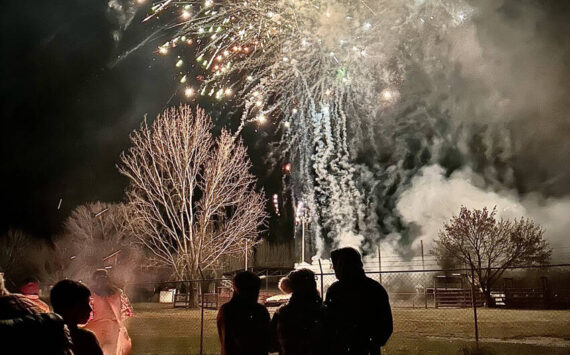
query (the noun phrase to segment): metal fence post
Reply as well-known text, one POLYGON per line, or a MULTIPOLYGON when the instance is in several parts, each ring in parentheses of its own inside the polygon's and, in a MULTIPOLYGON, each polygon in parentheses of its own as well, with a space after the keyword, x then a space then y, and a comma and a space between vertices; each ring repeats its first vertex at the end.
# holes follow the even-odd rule
POLYGON ((323 271, 321 261, 322 260, 318 259, 320 271, 320 285, 321 297, 324 297, 323 288, 323 276, 324 278, 323 271))
POLYGON ((382 269, 381 254, 380 243, 377 248, 378 258, 378 263, 379 279, 379 283, 383 284, 382 283, 382 269))
POLYGON ((472 266, 471 271, 471 295, 474 318, 475 336, 476 346, 478 350, 479 342, 478 324, 477 313, 477 306, 475 288, 474 268, 472 266))
POLYGON ((198 267, 201 278, 199 290, 201 295, 201 308, 200 329, 200 355, 204 354, 203 353, 203 349, 204 329, 204 295, 203 288, 204 276, 201 267, 198 267))
POLYGON ((427 309, 428 302, 427 299, 427 287, 425 271, 424 251, 423 240, 420 240, 421 244, 421 253, 422 267, 423 273, 422 280, 424 292, 424 297, 425 309, 427 309))

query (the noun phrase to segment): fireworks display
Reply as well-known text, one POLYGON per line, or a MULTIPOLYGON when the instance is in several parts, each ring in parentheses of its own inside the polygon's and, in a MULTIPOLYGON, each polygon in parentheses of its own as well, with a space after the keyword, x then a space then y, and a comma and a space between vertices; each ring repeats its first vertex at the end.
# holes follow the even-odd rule
POLYGON ((296 201, 302 201, 312 221, 309 227, 316 239, 317 251, 323 251, 326 239, 331 246, 350 245, 358 247, 363 242, 367 217, 366 193, 358 184, 353 163, 355 153, 354 142, 371 132, 367 127, 380 121, 404 99, 399 92, 406 79, 406 64, 419 55, 424 63, 430 62, 427 46, 451 28, 461 25, 471 14, 471 8, 459 0, 412 1, 334 0, 173 1, 167 0, 154 3, 145 21, 157 21, 167 28, 176 28, 176 34, 157 48, 157 54, 171 56, 178 73, 182 91, 189 101, 202 95, 235 103, 242 113, 237 135, 248 124, 260 126, 272 124, 281 132, 278 152, 294 162, 291 174, 292 190, 296 201))

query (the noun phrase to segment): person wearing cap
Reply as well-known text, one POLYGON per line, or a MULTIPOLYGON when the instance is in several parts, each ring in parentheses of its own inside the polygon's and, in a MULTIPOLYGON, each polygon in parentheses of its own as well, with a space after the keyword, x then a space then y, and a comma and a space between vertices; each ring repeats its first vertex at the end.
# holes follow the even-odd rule
POLYGON ((30 300, 33 303, 44 313, 49 313, 50 309, 48 305, 40 299, 39 294, 39 281, 35 278, 29 278, 24 281, 24 284, 20 288, 20 293, 30 300))
POLYGON ((327 292, 325 303, 327 307, 328 319, 328 336, 331 355, 379 355, 381 350, 393 332, 393 321, 387 292, 378 282, 367 277, 364 271, 360 253, 352 248, 341 248, 331 252, 331 257, 335 274, 338 280, 330 286, 327 292))

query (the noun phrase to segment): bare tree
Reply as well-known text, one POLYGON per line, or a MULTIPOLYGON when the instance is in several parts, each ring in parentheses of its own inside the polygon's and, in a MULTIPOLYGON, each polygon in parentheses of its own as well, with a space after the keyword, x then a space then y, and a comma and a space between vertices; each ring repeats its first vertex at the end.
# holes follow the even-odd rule
POLYGON ((5 273, 7 280, 12 283, 20 276, 19 274, 22 270, 23 266, 27 261, 29 249, 32 245, 32 240, 30 236, 24 232, 18 229, 10 228, 6 233, 6 234, 0 237, 0 272, 5 273))
POLYGON ((71 214, 65 221, 63 233, 54 239, 56 260, 57 264, 53 273, 54 280, 64 278, 87 279, 95 269, 107 266, 113 266, 111 261, 105 259, 110 255, 121 253, 124 255, 133 253, 134 246, 130 243, 127 206, 120 204, 95 202, 79 206, 73 210, 71 214))
POLYGON ((177 279, 194 279, 198 277, 199 266, 203 270, 210 270, 214 268, 222 255, 239 254, 252 247, 258 242, 257 234, 266 217, 264 209, 265 199, 263 194, 255 191, 255 178, 249 171, 251 166, 246 149, 241 142, 236 140, 224 129, 215 140, 211 134, 211 120, 200 107, 194 111, 188 106, 166 109, 149 127, 145 121, 131 136, 132 147, 122 155, 119 171, 130 180, 127 195, 132 211, 131 224, 134 234, 153 254, 156 260, 171 267, 177 279))
POLYGON ((445 224, 436 241, 432 253, 440 260, 448 260, 453 257, 458 263, 469 266, 474 272, 474 285, 482 290, 489 306, 491 287, 500 278, 508 267, 548 263, 552 251, 548 244, 543 238, 544 230, 529 219, 507 220, 499 220, 495 219, 496 207, 490 213, 487 208, 470 210, 462 206, 459 215, 453 217, 449 222, 445 224))

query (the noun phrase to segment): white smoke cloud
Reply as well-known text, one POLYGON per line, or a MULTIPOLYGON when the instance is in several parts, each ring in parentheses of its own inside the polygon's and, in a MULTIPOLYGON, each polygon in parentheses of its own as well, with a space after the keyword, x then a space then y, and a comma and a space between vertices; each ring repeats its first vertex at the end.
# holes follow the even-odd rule
POLYGON ((570 230, 570 220, 568 216, 570 212, 570 199, 543 199, 538 195, 520 197, 512 191, 488 191, 484 186, 482 178, 467 168, 452 174, 449 178, 445 177, 443 168, 436 165, 432 165, 422 168, 418 175, 412 179, 410 188, 402 194, 395 207, 406 223, 418 225, 421 229, 420 235, 412 242, 412 249, 417 250, 422 239, 428 251, 443 224, 449 220, 452 216, 457 214, 462 205, 470 208, 497 207, 497 216, 510 219, 515 218, 528 217, 543 226, 546 232, 545 237, 554 249, 554 261, 560 260, 564 256, 557 252, 556 248, 569 243, 567 231, 570 230))

